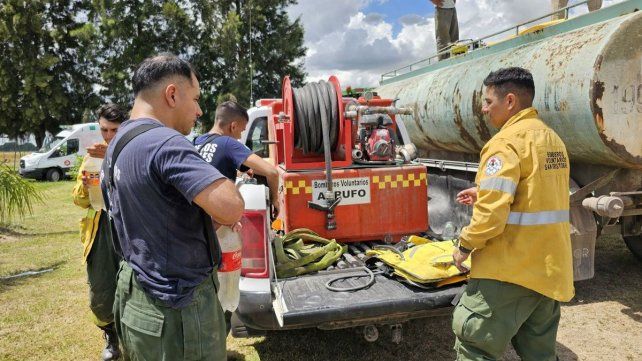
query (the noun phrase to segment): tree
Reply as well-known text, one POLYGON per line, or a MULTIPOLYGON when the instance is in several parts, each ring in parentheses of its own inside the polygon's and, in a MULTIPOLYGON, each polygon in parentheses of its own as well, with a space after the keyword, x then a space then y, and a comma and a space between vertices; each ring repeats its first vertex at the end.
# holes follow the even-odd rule
POLYGON ((92 79, 86 69, 88 62, 80 57, 78 49, 86 45, 90 39, 83 24, 76 19, 86 4, 82 1, 66 0, 4 0, 0 6, 0 51, 2 55, 0 59, 0 132, 14 138, 31 132, 35 133, 38 146, 42 143, 46 131, 57 132, 59 125, 79 122, 85 109, 96 104, 97 99, 92 90, 92 79))
POLYGON ((93 48, 95 62, 100 74, 99 85, 101 97, 123 105, 132 103, 131 80, 134 68, 143 60, 151 55, 163 52, 168 52, 189 58, 197 44, 196 34, 197 26, 193 18, 189 13, 189 1, 169 1, 147 0, 130 1, 114 0, 94 0, 92 9, 89 16, 95 27, 98 39, 93 48))
POLYGON ((96 25, 99 41, 94 50, 99 63, 101 96, 122 104, 131 103, 131 75, 136 65, 146 57, 162 52, 174 53, 191 61, 199 72, 202 92, 201 105, 204 113, 202 120, 207 128, 212 125, 218 97, 223 94, 232 93, 246 106, 250 106, 250 77, 254 96, 269 97, 280 95, 281 80, 283 76, 290 74, 295 84, 300 84, 304 79, 303 62, 293 63, 306 54, 303 45, 303 29, 298 19, 291 23, 285 10, 288 5, 294 4, 297 0, 207 0, 173 1, 143 0, 136 1, 94 0, 90 18, 96 25), (253 48, 250 54, 250 36, 253 48))
POLYGON ((287 6, 295 4, 297 0, 222 0, 214 2, 204 0, 211 5, 210 21, 202 22, 207 25, 201 33, 200 44, 207 44, 195 54, 193 60, 198 69, 207 69, 207 76, 202 77, 201 86, 206 92, 202 104, 207 110, 202 118, 207 127, 213 123, 217 95, 231 93, 246 107, 251 105, 251 101, 261 97, 280 97, 282 77, 289 74, 295 86, 302 85, 305 75, 301 58, 305 55, 306 49, 303 45, 303 29, 299 19, 291 21, 286 11, 287 6), (212 34, 217 34, 212 39, 208 39, 212 34))
POLYGON ((208 127, 213 121, 217 98, 222 94, 231 93, 245 106, 249 106, 251 98, 279 96, 282 76, 290 75, 295 85, 304 81, 303 63, 298 60, 306 54, 303 45, 303 30, 299 20, 291 21, 285 9, 297 0, 31 0, 4 0, 0 5, 0 50, 0 132, 15 137, 35 131, 39 146, 46 131, 57 132, 58 126, 87 120, 102 101, 110 101, 125 105, 132 103, 131 79, 134 68, 146 57, 163 52, 170 52, 191 61, 196 67, 201 77, 203 120, 208 127))

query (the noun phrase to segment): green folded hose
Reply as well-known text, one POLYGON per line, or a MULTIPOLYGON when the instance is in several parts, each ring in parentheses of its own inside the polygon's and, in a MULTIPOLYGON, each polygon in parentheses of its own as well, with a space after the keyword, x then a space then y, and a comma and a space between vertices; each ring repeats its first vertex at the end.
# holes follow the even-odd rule
POLYGON ((320 236, 314 232, 308 229, 301 228, 292 231, 286 234, 282 237, 276 237, 274 241, 276 260, 276 267, 277 277, 282 278, 294 277, 320 270, 325 269, 330 266, 340 258, 343 253, 347 251, 347 246, 342 246, 333 239, 329 240, 320 236))

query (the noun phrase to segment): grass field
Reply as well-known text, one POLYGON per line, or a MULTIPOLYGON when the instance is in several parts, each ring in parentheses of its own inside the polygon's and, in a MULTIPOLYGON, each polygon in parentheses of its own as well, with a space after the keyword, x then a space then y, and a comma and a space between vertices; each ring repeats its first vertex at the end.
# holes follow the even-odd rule
MULTIPOLYGON (((0 278, 28 271, 53 269, 53 271, 27 277, 0 280, 0 360, 98 360, 103 343, 100 332, 90 321, 85 271, 81 261, 81 247, 78 235, 78 221, 84 212, 71 202, 72 181, 58 183, 38 182, 37 186, 45 193, 45 203, 36 206, 34 214, 15 224, 0 230, 0 278)), ((562 319, 558 336, 558 349, 561 360, 642 360, 642 266, 628 251, 618 237, 600 239, 596 252, 596 277, 576 284, 576 299, 562 307, 562 319)), ((389 331, 383 328, 379 341, 370 344, 353 330, 323 331, 316 329, 269 333, 266 337, 239 339, 228 338, 228 352, 230 360, 399 360, 454 360, 452 345, 454 341, 450 327, 450 316, 407 322, 403 329, 404 340, 398 345, 390 343, 389 331)), ((518 360, 513 351, 508 351, 504 360, 518 360)))

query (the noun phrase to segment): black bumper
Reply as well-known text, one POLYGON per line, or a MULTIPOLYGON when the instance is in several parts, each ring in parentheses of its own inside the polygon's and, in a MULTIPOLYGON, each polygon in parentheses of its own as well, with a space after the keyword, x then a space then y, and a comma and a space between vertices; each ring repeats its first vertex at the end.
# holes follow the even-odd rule
POLYGON ((43 178, 44 174, 44 170, 42 169, 35 169, 31 170, 19 169, 19 173, 22 177, 26 178, 39 179, 43 178))

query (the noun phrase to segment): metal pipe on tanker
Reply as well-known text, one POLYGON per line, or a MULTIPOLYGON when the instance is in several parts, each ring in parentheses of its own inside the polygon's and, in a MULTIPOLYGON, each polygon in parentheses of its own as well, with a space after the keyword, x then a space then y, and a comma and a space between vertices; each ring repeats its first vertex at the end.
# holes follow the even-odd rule
POLYGON ((413 108, 413 116, 398 116, 405 124, 413 142, 424 156, 431 151, 477 154, 497 130, 490 127, 482 114, 483 80, 489 72, 505 67, 518 66, 528 69, 533 73, 536 89, 534 104, 543 120, 557 132, 566 144, 572 161, 637 169, 642 169, 642 61, 642 13, 640 11, 530 42, 525 40, 514 47, 480 57, 469 54, 462 62, 401 80, 387 82, 375 90, 383 98, 399 98, 397 105, 413 108))
POLYGON ((414 112, 412 108, 407 108, 391 106, 386 107, 378 106, 373 106, 353 104, 347 104, 344 116, 347 118, 355 118, 362 115, 367 114, 377 114, 400 115, 412 115, 414 112))

